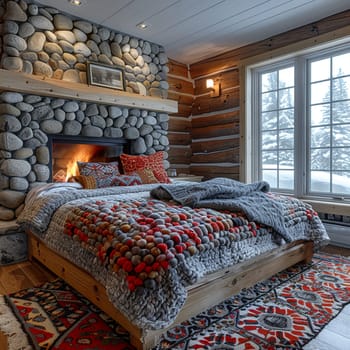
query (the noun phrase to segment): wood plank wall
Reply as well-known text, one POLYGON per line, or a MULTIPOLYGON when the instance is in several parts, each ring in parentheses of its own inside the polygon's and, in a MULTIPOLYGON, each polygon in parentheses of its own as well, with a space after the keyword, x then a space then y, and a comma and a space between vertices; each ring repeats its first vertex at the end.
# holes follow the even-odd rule
POLYGON ((202 175, 206 178, 217 176, 223 176, 233 178, 238 180, 240 171, 239 162, 239 122, 240 104, 239 97, 240 93, 239 74, 238 66, 242 60, 293 44, 308 40, 314 44, 318 42, 318 36, 338 30, 343 33, 337 33, 337 37, 347 35, 350 21, 350 10, 338 14, 330 16, 321 20, 244 47, 239 48, 203 61, 190 65, 189 70, 195 84, 194 95, 194 102, 192 112, 192 152, 190 172, 197 175, 202 175), (220 97, 211 97, 205 87, 206 78, 220 79, 222 92, 220 97))
POLYGON ((204 179, 221 176, 239 179, 239 77, 238 70, 235 68, 227 71, 214 73, 209 76, 203 76, 195 79, 194 100, 192 111, 192 152, 191 165, 190 169, 192 174, 204 176, 204 179), (220 85, 220 95, 216 97, 211 97, 211 91, 206 88, 206 78, 210 78, 220 85))
POLYGON ((238 81, 239 77, 237 69, 212 75, 209 77, 220 81, 221 93, 220 97, 211 97, 210 91, 206 87, 206 76, 192 81, 187 66, 176 61, 170 59, 168 65, 169 69, 168 78, 169 87, 168 99, 178 101, 178 113, 170 115, 168 134, 170 146, 168 159, 172 168, 177 168, 177 173, 201 175, 205 178, 220 176, 230 177, 238 179, 239 173, 238 168, 239 156, 239 85, 238 81))
POLYGON ((192 153, 191 146, 191 120, 192 108, 194 97, 194 90, 193 81, 189 76, 188 66, 170 59, 168 65, 169 69, 168 78, 169 87, 168 94, 168 99, 178 101, 178 113, 170 115, 168 135, 170 145, 168 161, 170 162, 171 168, 176 168, 178 174, 186 174, 190 173, 190 166, 192 153))

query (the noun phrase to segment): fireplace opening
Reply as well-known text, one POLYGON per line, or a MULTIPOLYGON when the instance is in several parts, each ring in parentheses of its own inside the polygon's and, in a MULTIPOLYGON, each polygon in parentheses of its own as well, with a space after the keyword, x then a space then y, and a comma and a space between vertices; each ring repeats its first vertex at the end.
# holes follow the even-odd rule
POLYGON ((85 162, 91 161, 98 162, 109 162, 117 160, 120 154, 127 151, 126 148, 126 140, 122 139, 111 139, 95 138, 78 136, 57 135, 49 137, 50 162, 51 161, 50 167, 51 171, 50 176, 50 182, 66 182, 73 176, 79 175, 77 164, 78 161, 85 162))

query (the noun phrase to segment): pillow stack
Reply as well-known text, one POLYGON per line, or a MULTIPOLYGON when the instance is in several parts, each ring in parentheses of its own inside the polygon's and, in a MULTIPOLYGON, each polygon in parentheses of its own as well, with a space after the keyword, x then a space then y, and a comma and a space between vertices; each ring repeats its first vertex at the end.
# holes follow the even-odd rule
POLYGON ((79 176, 75 176, 72 180, 80 183, 85 188, 100 188, 114 186, 126 186, 155 183, 169 183, 171 182, 166 173, 163 162, 163 152, 161 151, 151 155, 135 155, 121 154, 120 159, 124 174, 119 173, 120 165, 118 161, 110 162, 77 162, 79 172, 79 176))

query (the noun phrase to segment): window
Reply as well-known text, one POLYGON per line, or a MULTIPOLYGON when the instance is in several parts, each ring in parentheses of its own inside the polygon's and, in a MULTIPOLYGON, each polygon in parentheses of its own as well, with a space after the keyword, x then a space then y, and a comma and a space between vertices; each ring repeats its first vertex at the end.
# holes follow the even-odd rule
POLYGON ((262 178, 269 179, 271 186, 277 189, 285 189, 292 190, 294 187, 294 66, 278 69, 267 72, 262 72, 259 77, 259 91, 260 101, 259 106, 260 128, 260 136, 261 140, 260 147, 260 165, 262 178))
POLYGON ((346 195, 350 195, 350 51, 343 53, 337 53, 324 58, 315 58, 308 61, 309 78, 308 85, 309 85, 310 97, 308 102, 309 120, 310 125, 309 132, 309 192, 346 195))
POLYGON ((265 180, 269 182, 273 190, 290 193, 297 196, 350 197, 350 50, 342 47, 334 49, 296 57, 291 59, 252 69, 252 115, 253 143, 252 147, 254 180, 265 180))

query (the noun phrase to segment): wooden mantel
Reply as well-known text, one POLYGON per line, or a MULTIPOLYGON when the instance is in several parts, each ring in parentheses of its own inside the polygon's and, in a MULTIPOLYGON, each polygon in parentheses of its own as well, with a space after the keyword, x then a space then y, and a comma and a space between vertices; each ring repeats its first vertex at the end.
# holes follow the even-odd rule
POLYGON ((90 86, 86 84, 69 82, 40 76, 26 74, 0 69, 0 91, 14 91, 22 93, 29 94, 84 101, 110 105, 117 105, 132 108, 136 108, 167 113, 177 113, 178 109, 176 101, 154 97, 141 95, 133 93, 94 86, 90 86))

